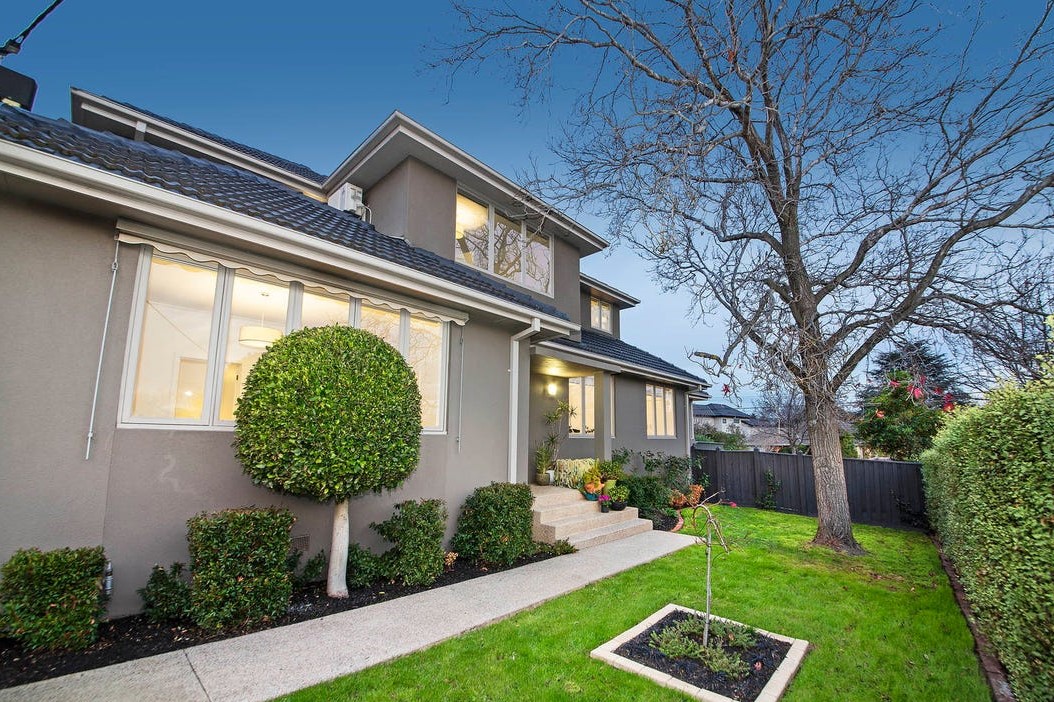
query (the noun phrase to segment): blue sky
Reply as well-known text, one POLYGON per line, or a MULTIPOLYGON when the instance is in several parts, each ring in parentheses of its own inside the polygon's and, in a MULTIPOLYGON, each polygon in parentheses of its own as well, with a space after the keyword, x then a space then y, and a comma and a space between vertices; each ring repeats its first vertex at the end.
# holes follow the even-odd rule
MULTIPOLYGON (((446 0, 369 3, 324 1, 300 3, 183 0, 168 2, 66 0, 25 42, 22 54, 5 59, 3 66, 35 77, 40 87, 34 112, 68 119, 70 85, 131 103, 297 161, 326 174, 393 110, 399 109, 500 172, 516 179, 536 159, 543 168, 554 160, 547 148, 574 96, 557 88, 548 102, 521 110, 506 77, 497 66, 457 76, 451 88, 445 72, 427 70, 426 63, 457 30, 457 19, 446 0)), ((686 358, 686 349, 718 351, 725 332, 721 326, 693 325, 687 296, 665 293, 652 283, 642 262, 629 252, 616 250, 583 260, 583 271, 621 288, 642 300, 642 305, 622 315, 622 337, 685 368, 694 368, 686 358)), ((48 0, 4 0, 0 5, 0 41, 17 34, 48 4, 48 0)), ((997 13, 1012 13, 1010 26, 1020 28, 1026 18, 1019 5, 1041 6, 1037 0, 997 8, 997 13)), ((606 224, 584 216, 581 221, 603 235, 606 224)), ((557 76, 558 81, 573 86, 576 76, 557 76)), ((1005 37, 989 34, 988 40, 997 47, 1005 37)), ((747 390, 741 399, 750 406, 754 395, 747 390)))

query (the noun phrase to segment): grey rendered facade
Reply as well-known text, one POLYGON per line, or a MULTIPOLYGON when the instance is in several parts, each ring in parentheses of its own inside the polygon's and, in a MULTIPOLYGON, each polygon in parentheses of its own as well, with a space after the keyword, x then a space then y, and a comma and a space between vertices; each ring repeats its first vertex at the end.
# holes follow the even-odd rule
POLYGON ((386 300, 444 318, 441 429, 423 432, 420 467, 399 491, 352 500, 352 540, 379 546, 368 524, 388 517, 395 501, 440 496, 451 510, 450 535, 459 505, 473 488, 494 481, 530 479, 529 449, 538 441, 542 414, 568 391, 567 378, 593 375, 600 386, 613 388, 615 437, 610 437, 610 401, 597 413, 595 437, 568 439, 564 456, 604 455, 617 446, 684 454, 689 438, 688 393, 705 387, 704 381, 618 341, 618 312, 633 299, 580 276, 579 258, 603 249, 603 241, 560 213, 546 211, 538 226, 551 241, 551 294, 540 293, 451 261, 457 195, 465 190, 499 208, 539 211, 544 207, 490 169, 398 114, 389 119, 329 177, 266 156, 125 105, 75 90, 73 121, 109 134, 95 133, 0 106, 0 233, 2 321, 0 391, 0 561, 20 547, 50 548, 103 544, 115 570, 112 617, 139 610, 137 594, 153 564, 186 559, 185 520, 199 512, 253 504, 289 506, 298 517, 293 536, 309 539, 311 552, 328 545, 331 507, 254 487, 233 458, 231 427, 128 422, 127 396, 142 309, 144 257, 165 247, 182 247, 232 267, 262 268, 302 285, 325 285, 371 300, 386 300), (645 387, 658 384, 671 389, 678 431, 667 438, 648 438, 644 404, 645 387), (373 228, 326 209, 325 197, 346 181, 362 189, 373 228), (614 306, 610 342, 621 359, 598 354, 588 315, 590 298, 600 295, 614 306), (212 191, 193 185, 198 172, 223 181, 212 191), (288 191, 264 190, 259 203, 249 196, 276 183, 288 191))

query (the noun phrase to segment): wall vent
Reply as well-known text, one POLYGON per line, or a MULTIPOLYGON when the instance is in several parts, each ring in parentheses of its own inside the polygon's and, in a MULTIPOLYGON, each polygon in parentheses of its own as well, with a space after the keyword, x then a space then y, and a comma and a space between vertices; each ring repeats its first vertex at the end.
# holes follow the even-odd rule
POLYGON ((299 551, 307 555, 310 546, 309 535, 303 535, 293 536, 291 539, 291 547, 293 551, 299 551))

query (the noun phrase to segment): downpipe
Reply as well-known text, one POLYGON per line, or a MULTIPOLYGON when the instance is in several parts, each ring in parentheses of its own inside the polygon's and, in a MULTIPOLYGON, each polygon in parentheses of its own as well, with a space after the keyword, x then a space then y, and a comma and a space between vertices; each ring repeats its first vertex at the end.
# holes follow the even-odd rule
POLYGON ((516 483, 517 451, 519 424, 518 418, 519 398, 519 374, 520 342, 538 333, 541 329, 539 317, 533 318, 529 327, 512 336, 510 342, 510 363, 509 367, 510 379, 508 478, 509 483, 516 483))

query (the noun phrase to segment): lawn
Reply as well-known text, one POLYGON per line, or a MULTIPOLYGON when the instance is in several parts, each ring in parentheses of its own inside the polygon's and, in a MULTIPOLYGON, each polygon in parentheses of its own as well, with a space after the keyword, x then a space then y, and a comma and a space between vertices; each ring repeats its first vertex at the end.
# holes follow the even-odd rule
MULTIPOLYGON (((862 526, 855 527, 857 538, 871 555, 850 558, 805 545, 815 530, 815 519, 751 509, 719 507, 714 511, 724 526, 732 552, 714 559, 714 613, 778 633, 809 640, 813 647, 783 700, 802 702, 857 700, 944 700, 988 702, 989 694, 976 659, 970 634, 955 602, 931 542, 923 534, 862 526)), ((590 659, 589 651, 671 602, 703 610, 705 603, 705 550, 693 547, 600 582, 499 623, 392 662, 301 691, 285 699, 301 702, 341 699, 370 700, 615 700, 652 701, 684 700, 684 696, 590 659)))

